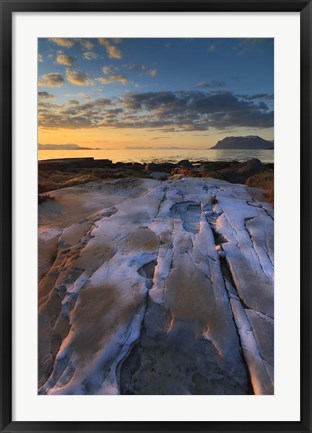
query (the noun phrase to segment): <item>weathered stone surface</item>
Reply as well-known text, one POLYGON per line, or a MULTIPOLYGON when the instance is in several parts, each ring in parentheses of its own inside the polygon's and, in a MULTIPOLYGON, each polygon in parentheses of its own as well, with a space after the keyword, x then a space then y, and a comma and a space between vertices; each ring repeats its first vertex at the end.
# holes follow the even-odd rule
POLYGON ((176 180, 130 179, 104 180, 52 192, 56 199, 39 206, 39 261, 45 270, 39 285, 39 393, 47 394, 273 394, 273 310, 273 210, 270 205, 258 201, 249 194, 248 187, 214 179, 184 178, 176 180), (50 261, 46 251, 52 238, 56 256, 50 261))
POLYGON ((246 313, 252 328, 252 331, 254 335, 259 348, 259 351, 264 361, 265 367, 272 383, 273 383, 274 379, 274 321, 267 316, 263 315, 257 311, 248 309, 246 313))

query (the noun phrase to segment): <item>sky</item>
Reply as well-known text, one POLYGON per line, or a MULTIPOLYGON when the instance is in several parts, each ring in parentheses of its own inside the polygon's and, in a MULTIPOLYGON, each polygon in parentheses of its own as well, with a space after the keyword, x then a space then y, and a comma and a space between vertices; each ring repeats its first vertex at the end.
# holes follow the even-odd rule
POLYGON ((230 38, 217 39, 207 38, 101 38, 94 39, 78 38, 40 38, 38 42, 38 143, 43 144, 75 144, 82 147, 97 148, 153 147, 164 148, 174 147, 208 149, 227 136, 257 135, 270 140, 274 138, 274 39, 246 38, 242 39, 230 38))

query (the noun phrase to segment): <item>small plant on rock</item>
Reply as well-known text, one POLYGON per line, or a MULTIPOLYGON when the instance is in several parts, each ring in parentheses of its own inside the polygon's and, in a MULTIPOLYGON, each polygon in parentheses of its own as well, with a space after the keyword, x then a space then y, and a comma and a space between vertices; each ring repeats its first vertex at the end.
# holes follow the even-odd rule
POLYGON ((216 195, 214 195, 210 198, 209 202, 212 206, 218 203, 218 199, 217 199, 216 195))

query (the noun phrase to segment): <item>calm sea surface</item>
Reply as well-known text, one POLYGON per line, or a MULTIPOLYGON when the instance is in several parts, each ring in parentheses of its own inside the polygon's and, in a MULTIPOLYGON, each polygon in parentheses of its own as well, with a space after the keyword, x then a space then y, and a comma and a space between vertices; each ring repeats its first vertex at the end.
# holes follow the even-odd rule
POLYGON ((38 160, 65 158, 71 158, 92 157, 95 159, 110 159, 114 163, 119 161, 124 162, 138 162, 142 163, 147 162, 177 162, 183 159, 187 159, 191 161, 230 161, 235 160, 240 161, 244 161, 255 158, 259 159, 264 163, 274 163, 274 150, 230 150, 212 149, 208 150, 200 149, 141 149, 143 148, 136 149, 131 149, 82 150, 67 150, 61 151, 57 150, 40 150, 38 153, 38 160))

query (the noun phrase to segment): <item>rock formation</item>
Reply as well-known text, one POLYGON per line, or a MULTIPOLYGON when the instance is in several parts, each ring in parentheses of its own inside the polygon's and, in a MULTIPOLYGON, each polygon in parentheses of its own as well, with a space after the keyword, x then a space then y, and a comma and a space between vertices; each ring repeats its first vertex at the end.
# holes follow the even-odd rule
POLYGON ((258 136, 244 136, 240 137, 233 136, 229 137, 225 137, 224 139, 218 141, 216 145, 211 148, 214 149, 269 149, 273 149, 274 145, 273 141, 269 141, 262 138, 258 136))
POLYGON ((39 394, 273 394, 273 335, 274 313, 273 278, 273 210, 271 205, 253 199, 246 186, 215 179, 186 178, 163 181, 133 178, 98 181, 53 191, 54 200, 41 203, 39 211, 39 394))

